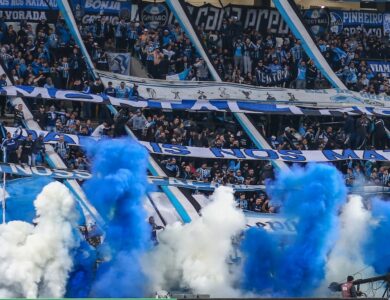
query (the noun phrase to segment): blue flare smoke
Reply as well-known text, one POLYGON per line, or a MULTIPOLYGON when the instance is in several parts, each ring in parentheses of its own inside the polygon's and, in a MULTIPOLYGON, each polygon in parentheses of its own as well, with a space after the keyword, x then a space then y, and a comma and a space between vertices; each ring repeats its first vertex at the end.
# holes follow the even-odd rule
POLYGON ((86 242, 88 241, 83 240, 73 254, 73 260, 75 264, 73 269, 69 276, 66 289, 66 298, 86 298, 89 296, 90 290, 94 276, 94 270, 96 262, 96 251, 86 242))
POLYGON ((363 253, 366 263, 374 268, 375 272, 380 275, 385 274, 390 272, 390 250, 389 246, 390 236, 390 202, 386 202, 382 200, 378 199, 374 199, 372 203, 372 219, 374 220, 374 224, 371 224, 371 229, 366 242, 363 253))
POLYGON ((323 164, 311 164, 304 169, 296 166, 289 172, 279 174, 276 181, 270 184, 267 191, 273 202, 278 202, 282 204, 281 217, 297 221, 297 235, 293 237, 286 243, 286 237, 280 236, 271 237, 264 229, 252 229, 247 232, 242 247, 245 260, 242 286, 244 290, 266 295, 281 296, 309 296, 319 286, 325 275, 326 257, 336 238, 338 225, 337 214, 341 205, 345 203, 347 191, 340 173, 335 167, 323 164))
POLYGON ((121 139, 119 140, 104 140, 97 143, 87 145, 87 153, 93 162, 92 171, 93 177, 83 185, 87 196, 106 222, 104 243, 98 251, 99 259, 105 261, 98 266, 93 283, 90 283, 91 275, 86 272, 82 262, 76 263, 80 268, 80 272, 74 276, 74 285, 79 286, 83 285, 92 287, 89 293, 81 292, 77 289, 73 289, 81 296, 87 295, 94 297, 143 297, 148 283, 147 277, 142 271, 140 264, 140 258, 150 247, 150 240, 151 232, 146 220, 147 216, 143 206, 143 201, 148 191, 147 172, 148 153, 141 145, 130 139, 121 139))

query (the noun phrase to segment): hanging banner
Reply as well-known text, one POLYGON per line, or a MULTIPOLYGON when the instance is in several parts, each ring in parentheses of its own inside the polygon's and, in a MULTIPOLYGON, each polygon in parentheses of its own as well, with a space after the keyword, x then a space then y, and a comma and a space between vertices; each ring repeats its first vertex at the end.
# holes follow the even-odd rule
POLYGON ((390 76, 390 62, 386 61, 375 61, 369 60, 371 61, 366 61, 367 64, 371 69, 375 75, 379 73, 380 73, 388 77, 390 76))
MULTIPOLYGON (((223 27, 223 20, 228 19, 232 20, 229 28, 233 34, 249 28, 265 34, 287 35, 290 31, 277 9, 269 8, 256 8, 252 6, 236 5, 229 4, 222 8, 207 4, 200 6, 194 6, 187 3, 187 7, 190 13, 191 19, 196 27, 202 28, 206 31, 220 31, 223 27)), ((346 32, 352 35, 361 31, 366 34, 381 37, 387 32, 390 32, 390 14, 370 11, 358 10, 336 10, 324 8, 322 9, 311 9, 303 11, 303 17, 305 22, 310 28, 313 34, 320 35, 332 32, 338 34, 346 32)), ((143 2, 141 10, 141 19, 150 28, 156 28, 156 26, 167 26, 167 21, 171 24, 175 22, 175 18, 165 4, 159 3, 155 4, 148 2, 143 2)))
POLYGON ((257 72, 256 77, 257 79, 263 86, 266 85, 274 86, 280 84, 289 80, 290 76, 290 72, 287 70, 279 70, 276 72, 271 73, 269 72, 257 72))
POLYGON ((386 35, 390 36, 390 15, 389 13, 385 13, 383 16, 383 28, 384 34, 388 34, 386 35))
MULTIPOLYGON (((345 160, 365 160, 390 161, 390 150, 353 150, 349 149, 341 150, 285 150, 263 149, 233 149, 211 148, 195 147, 179 145, 165 144, 142 141, 137 141, 142 145, 152 154, 174 156, 193 157, 209 159, 229 159, 252 160, 277 160, 287 162, 299 163, 314 162, 327 162, 345 160)), ((82 146, 86 143, 94 141, 98 143, 99 137, 81 136, 43 131, 27 130, 23 129, 21 140, 31 134, 34 140, 40 135, 42 135, 45 143, 56 143, 60 135, 64 136, 64 140, 70 145, 82 146)), ((21 128, 9 127, 4 128, 14 136, 18 136, 21 128)))
MULTIPOLYGON (((26 165, 21 165, 10 163, 0 163, 0 173, 3 173, 15 175, 23 177, 42 176, 60 180, 87 180, 92 178, 92 174, 87 171, 81 170, 52 169, 41 166, 36 166, 34 167, 26 165)), ((197 181, 177 178, 164 177, 148 176, 148 181, 152 184, 160 186, 172 186, 189 189, 203 191, 213 191, 217 188, 222 185, 214 183, 201 182, 197 181)), ((265 191, 266 187, 262 185, 226 184, 222 186, 226 186, 231 187, 236 192, 254 192, 265 191)), ((351 188, 349 192, 352 193, 388 193, 390 189, 389 187, 374 186, 368 186, 364 187, 351 188)))
POLYGON ((41 20, 46 20, 51 23, 57 22, 58 14, 57 0, 2 0, 0 3, 0 17, 4 17, 5 22, 17 22, 21 21, 34 22, 38 22, 41 20))
MULTIPOLYGON (((223 20, 230 18, 234 20, 232 28, 239 34, 240 30, 250 28, 260 32, 263 34, 268 34, 270 33, 280 35, 285 35, 289 33, 289 29, 280 14, 276 9, 268 8, 256 8, 252 6, 238 5, 227 5, 222 8, 207 4, 200 6, 194 6, 187 4, 191 17, 196 27, 204 28, 207 31, 221 31, 223 20)), ((170 16, 169 20, 174 20, 174 18, 170 16)))
POLYGON ((169 11, 167 6, 163 3, 158 3, 142 2, 141 13, 140 11, 141 20, 146 27, 150 29, 157 29, 157 28, 166 26, 168 21, 169 11))
POLYGON ((131 56, 130 53, 115 53, 107 52, 108 62, 110 72, 123 75, 130 75, 131 56))
POLYGON ((318 162, 327 162, 352 159, 353 160, 365 160, 388 161, 390 160, 390 151, 386 150, 353 150, 349 149, 341 150, 307 150, 303 151, 299 150, 284 150, 262 149, 232 149, 210 148, 192 147, 188 146, 165 144, 161 144, 141 141, 140 143, 151 153, 155 154, 175 156, 192 157, 214 159, 230 159, 253 160, 275 160, 295 163, 318 162))
MULTIPOLYGON (((67 90, 48 89, 44 88, 27 86, 8 86, 0 88, 0 94, 12 97, 38 98, 52 100, 63 100, 87 102, 101 104, 110 104, 115 106, 124 107, 157 109, 172 110, 205 111, 272 114, 326 116, 340 116, 344 113, 351 115, 359 115, 365 113, 368 115, 390 116, 390 108, 384 108, 372 106, 359 106, 361 105, 345 106, 349 103, 334 103, 320 102, 324 108, 316 103, 301 101, 298 100, 314 99, 326 98, 326 96, 338 92, 335 90, 323 90, 322 93, 315 91, 311 94, 302 90, 302 97, 290 102, 297 103, 297 105, 288 104, 289 101, 277 100, 269 89, 264 90, 264 99, 256 101, 254 100, 245 100, 241 101, 233 100, 208 100, 204 99, 182 100, 146 100, 139 97, 133 97, 130 99, 122 99, 108 96, 104 94, 87 94, 82 92, 67 90)), ((281 89, 277 93, 282 96, 289 91, 281 89)), ((185 93, 192 89, 187 87, 180 89, 185 93)), ((211 92, 214 87, 210 86, 205 89, 211 92)), ((382 105, 389 105, 390 103, 382 101, 382 105)), ((199 87, 193 90, 200 91, 199 87)), ((296 92, 294 95, 300 96, 296 92)))
POLYGON ((31 167, 27 165, 19 165, 11 163, 9 164, 4 163, 0 163, 0 172, 10 174, 21 176, 41 176, 48 177, 56 179, 77 180, 86 180, 92 178, 91 174, 86 171, 78 170, 69 170, 55 169, 51 169, 41 166, 31 167))
POLYGON ((311 105, 317 107, 338 106, 342 107, 354 105, 363 105, 390 106, 390 96, 373 95, 362 92, 360 93, 342 89, 308 90, 276 88, 264 88, 248 85, 232 83, 180 81, 169 81, 141 78, 130 76, 125 76, 96 70, 105 85, 107 85, 109 81, 113 82, 114 87, 119 86, 122 81, 130 87, 137 83, 140 97, 147 99, 170 100, 187 100, 191 99, 196 100, 224 100, 228 99, 241 100, 268 101, 283 102, 286 104, 300 104, 311 105))
MULTIPOLYGON (((4 17, 6 22, 15 22, 19 21, 38 22, 42 19, 46 20, 50 23, 56 23, 59 15, 57 0, 0 0, 0 16, 4 17)), ((117 21, 121 17, 129 19, 131 15, 131 1, 103 0, 71 0, 72 8, 74 12, 76 19, 84 24, 89 24, 93 22, 98 18, 102 16, 106 17, 109 22, 117 21)))
POLYGON ((93 23, 97 19, 104 16, 109 23, 113 23, 118 22, 120 18, 130 19, 131 15, 131 1, 103 0, 71 0, 71 4, 74 15, 77 21, 81 22, 83 24, 89 24, 93 23))
POLYGON ((381 38, 388 30, 389 19, 382 13, 377 12, 360 10, 358 11, 353 11, 331 10, 324 8, 320 9, 310 9, 304 11, 303 16, 304 21, 308 26, 314 35, 323 35, 331 32, 335 34, 347 33, 351 35, 362 32, 366 35, 375 35, 381 38))
MULTIPOLYGON (((181 188, 185 188, 194 190, 207 191, 213 191, 221 185, 221 184, 205 182, 175 178, 161 177, 157 177, 149 176, 148 178, 153 184, 161 186, 173 186, 181 188)), ((266 186, 262 185, 226 184, 223 185, 223 186, 227 186, 232 188, 236 192, 249 192, 264 191, 266 186)))
POLYGON ((244 211, 247 227, 258 227, 264 229, 273 233, 282 234, 295 234, 297 231, 297 222, 294 220, 292 220, 278 216, 278 214, 269 214, 261 213, 250 211, 244 211))

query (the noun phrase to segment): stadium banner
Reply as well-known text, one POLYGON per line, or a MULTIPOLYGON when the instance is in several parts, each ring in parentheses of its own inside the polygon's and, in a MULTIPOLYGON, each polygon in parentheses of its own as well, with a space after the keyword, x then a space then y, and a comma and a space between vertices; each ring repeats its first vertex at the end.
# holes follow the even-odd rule
MULTIPOLYGON (((250 28, 265 34, 273 33, 279 35, 284 35, 288 34, 290 30, 278 11, 273 8, 257 8, 249 6, 229 4, 223 7, 217 7, 210 4, 205 4, 201 6, 194 6, 187 3, 187 7, 195 27, 203 28, 207 31, 220 31, 223 25, 223 20, 229 18, 235 17, 235 24, 233 29, 238 30, 246 29, 250 28)), ((336 10, 323 8, 321 9, 311 9, 303 11, 303 17, 305 22, 310 28, 313 34, 320 35, 330 32, 338 34, 345 32, 352 34, 357 33, 361 31, 367 34, 374 34, 381 38, 386 32, 390 32, 390 14, 370 11, 358 10, 336 10)), ((175 23, 175 18, 166 5, 162 3, 151 3, 143 0, 141 8, 141 20, 150 28, 156 28, 156 26, 164 26, 175 23)))
POLYGON ((159 27, 163 27, 167 25, 169 16, 169 10, 166 4, 164 3, 160 3, 142 2, 142 4, 140 10, 140 14, 141 20, 146 27, 150 29, 156 29, 159 27))
POLYGON ((235 17, 236 23, 236 30, 251 28, 264 34, 268 34, 271 33, 279 35, 284 35, 289 33, 289 29, 279 12, 275 9, 265 8, 256 8, 252 6, 236 5, 232 5, 230 4, 221 8, 208 4, 197 7, 198 6, 187 5, 192 19, 196 27, 204 28, 207 31, 216 31, 221 29, 224 18, 235 17))
POLYGON ((160 177, 148 176, 149 181, 156 185, 163 186, 173 186, 181 188, 185 188, 195 190, 212 191, 220 186, 226 186, 231 187, 234 191, 239 192, 247 192, 264 191, 266 186, 262 185, 255 185, 233 184, 224 184, 224 185, 216 183, 211 182, 202 182, 198 181, 167 177, 160 177))
MULTIPOLYGON (((285 150, 263 149, 233 149, 193 147, 180 145, 166 144, 142 141, 137 141, 142 145, 152 154, 173 156, 192 157, 211 159, 229 159, 252 160, 276 160, 295 163, 316 162, 327 162, 345 160, 365 160, 390 161, 390 150, 353 150, 349 149, 341 150, 285 150)), ((80 136, 53 132, 29 130, 22 129, 22 140, 30 133, 34 140, 42 134, 45 143, 56 143, 61 135, 64 136, 64 140, 70 145, 81 146, 89 142, 98 141, 101 137, 80 136)), ((20 128, 12 127, 4 127, 14 136, 19 136, 20 128)))
MULTIPOLYGON (((4 173, 9 174, 26 177, 37 176, 49 177, 54 179, 73 180, 87 180, 92 178, 92 174, 87 171, 81 170, 52 169, 41 166, 29 166, 25 164, 21 165, 12 163, 0 163, 0 173, 4 173)), ((173 186, 195 190, 212 191, 221 186, 221 184, 200 182, 192 180, 179 179, 177 178, 161 177, 147 176, 150 183, 160 186, 173 186)), ((265 190, 265 186, 259 185, 227 184, 226 186, 230 187, 237 192, 244 192, 265 190)))
POLYGON ((234 149, 212 148, 206 148, 167 144, 162 144, 151 142, 140 141, 140 144, 144 146, 150 153, 155 154, 173 156, 192 157, 212 159, 229 159, 252 160, 275 160, 294 163, 319 162, 327 162, 345 160, 365 160, 390 161, 390 150, 353 150, 349 149, 341 150, 285 150, 263 149, 234 149))
POLYGON ((143 79, 132 76, 125 76, 97 70, 96 72, 100 77, 106 86, 110 80, 116 88, 122 81, 130 87, 137 83, 140 97, 147 99, 170 100, 192 99, 195 100, 224 100, 228 99, 233 100, 241 100, 268 101, 283 102, 286 104, 303 104, 317 107, 338 106, 342 107, 354 105, 370 105, 383 106, 390 105, 390 96, 371 95, 365 92, 358 93, 345 89, 306 90, 278 88, 264 88, 256 86, 233 83, 214 82, 170 81, 150 79, 143 79))
MULTIPOLYGON (((92 174, 87 171, 81 170, 52 169, 41 166, 29 166, 24 164, 22 165, 11 163, 0 163, 0 173, 5 173, 25 177, 42 176, 60 180, 87 180, 92 178, 92 174)), ((148 181, 152 184, 160 186, 172 186, 195 190, 208 191, 212 191, 223 185, 211 182, 202 182, 177 178, 148 176, 148 181)), ((231 187, 236 192, 252 192, 265 191, 266 187, 262 185, 226 184, 222 186, 231 187)), ((350 188, 350 193, 388 193, 390 189, 389 187, 375 186, 366 186, 362 187, 356 187, 350 188)))
POLYGON ((104 16, 108 22, 118 22, 120 18, 130 19, 131 15, 131 1, 104 0, 71 0, 70 4, 76 20, 84 24, 89 24, 93 23, 97 19, 104 16))
MULTIPOLYGON (((347 106, 343 103, 338 103, 329 104, 329 107, 322 108, 315 103, 301 101, 303 102, 296 101, 307 99, 321 98, 321 93, 313 92, 311 96, 302 90, 303 96, 309 98, 299 98, 299 92, 295 92, 294 101, 295 105, 287 103, 290 101, 278 101, 271 93, 269 89, 264 90, 263 99, 259 101, 249 100, 210 100, 202 99, 180 100, 153 100, 136 97, 128 99, 121 99, 108 96, 104 94, 89 94, 81 92, 68 90, 61 90, 27 86, 8 86, 0 88, 0 94, 12 97, 41 98, 51 100, 63 100, 87 102, 102 104, 110 104, 115 106, 124 107, 166 110, 209 111, 265 114, 294 115, 329 116, 340 116, 344 113, 351 115, 359 115, 365 113, 369 115, 386 116, 390 116, 390 108, 377 107, 373 106, 356 106, 358 105, 347 106)), ((334 93, 334 90, 323 90, 327 94, 334 93)), ((281 89, 280 96, 287 92, 281 89)), ((188 89, 182 89, 186 94, 188 89)), ((196 91, 200 92, 199 87, 196 91)))
MULTIPOLYGON (((196 27, 200 27, 207 31, 216 31, 221 29, 224 18, 236 17, 237 21, 237 30, 243 29, 252 28, 264 34, 271 33, 280 35, 284 35, 289 32, 289 28, 277 10, 272 8, 255 8, 250 6, 240 5, 227 5, 222 8, 207 4, 200 6, 194 6, 187 3, 187 7, 190 13, 192 19, 196 27)), ((141 21, 145 24, 147 28, 153 29, 166 26, 170 24, 174 24, 176 20, 173 14, 165 3, 152 3, 147 1, 143 1, 140 8, 140 13, 141 21)))
POLYGON ((371 61, 366 61, 367 64, 371 69, 375 75, 379 73, 380 73, 388 77, 390 76, 390 62, 386 61, 373 61, 369 60, 371 61))
POLYGON ((0 3, 0 17, 3 17, 5 22, 17 22, 21 21, 34 22, 38 22, 42 19, 52 23, 56 22, 59 14, 57 4, 57 0, 2 0, 0 3))
POLYGON ((259 82, 261 82, 261 85, 276 85, 287 81, 290 77, 290 72, 287 70, 279 70, 276 72, 271 73, 263 72, 257 72, 256 77, 259 82))
POLYGON ((107 52, 108 63, 110 72, 123 75, 130 75, 131 57, 130 53, 117 53, 107 52))
POLYGON ((305 10, 303 14, 303 18, 305 22, 309 27, 311 31, 314 35, 323 35, 329 33, 341 34, 342 33, 347 33, 351 35, 362 32, 366 35, 375 35, 379 37, 382 37, 390 32, 389 24, 390 20, 386 16, 386 14, 374 11, 354 10, 349 11, 345 10, 332 10, 321 8, 323 9, 313 9, 305 10))
POLYGON ((274 233, 283 234, 295 234, 297 231, 297 221, 286 218, 282 218, 276 214, 267 214, 250 211, 244 211, 245 216, 246 220, 246 226, 249 228, 254 227, 258 227, 274 233))
MULTIPOLYGON (((6 22, 17 22, 23 20, 29 22, 38 22, 42 19, 46 20, 50 23, 55 23, 59 17, 59 12, 57 4, 57 0, 0 0, 0 17, 3 16, 6 22)), ((89 24, 93 22, 99 17, 104 16, 111 22, 119 19, 119 17, 130 18, 131 14, 131 1, 103 0, 71 0, 71 3, 76 19, 84 24, 89 24)))
POLYGON ((0 163, 0 172, 10 174, 21 176, 41 176, 48 177, 56 179, 77 180, 86 180, 91 178, 93 176, 89 172, 80 170, 51 169, 41 166, 36 166, 34 167, 26 165, 21 165, 10 163, 0 163))

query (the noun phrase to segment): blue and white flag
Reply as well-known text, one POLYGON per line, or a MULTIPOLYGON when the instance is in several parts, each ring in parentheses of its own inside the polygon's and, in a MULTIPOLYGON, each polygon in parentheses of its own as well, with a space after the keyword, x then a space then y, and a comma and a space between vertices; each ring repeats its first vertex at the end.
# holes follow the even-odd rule
POLYGON ((108 57, 108 63, 110 71, 117 74, 126 75, 130 75, 130 61, 131 57, 129 53, 107 53, 108 57))
POLYGON ((192 67, 185 69, 183 72, 171 75, 167 75, 166 77, 166 80, 186 80, 186 79, 188 76, 192 68, 192 67))

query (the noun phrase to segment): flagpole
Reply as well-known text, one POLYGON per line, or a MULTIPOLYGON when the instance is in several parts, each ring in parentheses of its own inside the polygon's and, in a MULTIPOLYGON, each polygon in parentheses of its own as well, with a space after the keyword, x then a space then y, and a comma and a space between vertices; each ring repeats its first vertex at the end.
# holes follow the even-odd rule
POLYGON ((6 222, 6 202, 5 204, 6 198, 6 187, 5 189, 6 181, 6 174, 4 171, 3 176, 3 191, 2 208, 2 223, 5 224, 6 222))
MULTIPOLYGON (((3 191, 2 208, 2 223, 5 224, 6 222, 6 188, 5 189, 6 183, 6 174, 4 171, 3 176, 3 191)), ((3 160, 5 164, 6 162, 6 147, 3 147, 3 160)))

